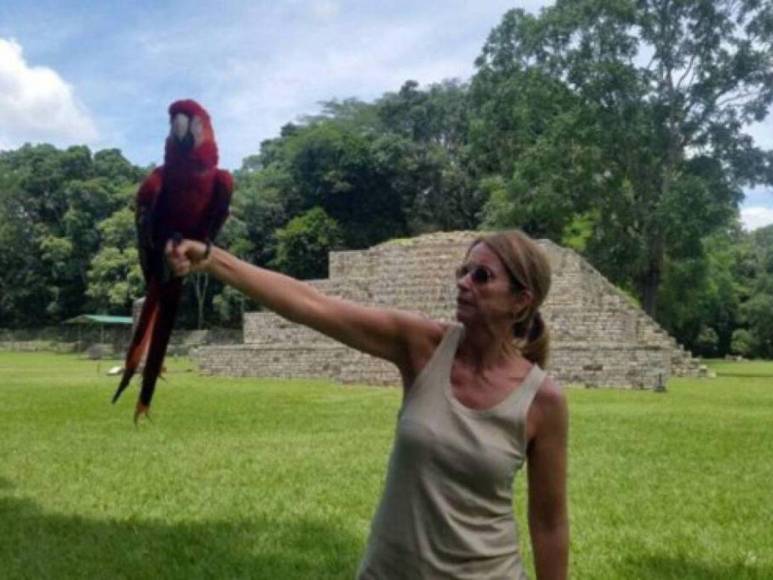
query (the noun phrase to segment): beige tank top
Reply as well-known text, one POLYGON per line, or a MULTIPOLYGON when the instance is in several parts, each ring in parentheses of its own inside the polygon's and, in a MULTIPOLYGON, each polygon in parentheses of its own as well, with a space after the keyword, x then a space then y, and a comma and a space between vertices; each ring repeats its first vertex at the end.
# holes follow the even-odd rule
POLYGON ((463 332, 463 325, 454 324, 449 328, 430 360, 407 393, 399 412, 395 437, 383 497, 373 521, 368 545, 358 573, 359 580, 440 579, 524 579, 513 512, 512 490, 514 477, 526 459, 526 416, 533 397, 546 375, 536 364, 521 384, 502 402, 489 409, 477 410, 466 407, 456 399, 451 390, 450 373, 455 354, 463 332))

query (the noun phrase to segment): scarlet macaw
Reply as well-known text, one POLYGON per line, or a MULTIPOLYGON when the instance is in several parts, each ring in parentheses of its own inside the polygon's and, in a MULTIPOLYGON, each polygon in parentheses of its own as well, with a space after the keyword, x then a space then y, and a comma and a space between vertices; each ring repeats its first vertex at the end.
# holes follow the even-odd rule
POLYGON ((122 379, 112 399, 115 403, 132 378, 146 349, 147 353, 141 389, 134 416, 135 424, 142 413, 147 416, 174 323, 182 289, 182 279, 171 275, 164 258, 165 247, 170 239, 176 242, 183 238, 194 239, 211 245, 228 215, 234 180, 228 172, 217 168, 218 151, 210 118, 206 110, 193 100, 179 100, 169 106, 170 132, 166 140, 164 164, 153 171, 139 187, 136 203, 136 220, 140 261, 146 285, 145 301, 126 358, 122 379))

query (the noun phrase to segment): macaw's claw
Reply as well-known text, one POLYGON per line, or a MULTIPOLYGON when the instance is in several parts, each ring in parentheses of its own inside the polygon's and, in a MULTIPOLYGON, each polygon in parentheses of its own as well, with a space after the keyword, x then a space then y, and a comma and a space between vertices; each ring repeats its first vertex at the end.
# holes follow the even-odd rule
POLYGON ((138 425, 140 417, 144 415, 147 420, 152 422, 152 420, 149 411, 151 407, 140 402, 137 402, 134 415, 134 420, 135 426, 138 425))

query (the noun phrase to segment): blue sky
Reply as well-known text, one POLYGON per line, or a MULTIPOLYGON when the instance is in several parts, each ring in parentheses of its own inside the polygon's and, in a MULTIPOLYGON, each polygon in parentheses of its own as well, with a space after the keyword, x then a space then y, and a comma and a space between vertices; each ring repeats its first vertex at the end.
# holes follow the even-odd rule
MULTIPOLYGON (((397 89, 409 78, 425 84, 449 78, 467 79, 473 72, 473 63, 488 35, 507 9, 517 6, 536 11, 546 0, 505 1, 501 0, 399 0, 376 2, 336 0, 236 0, 216 2, 100 2, 61 0, 0 0, 0 149, 15 148, 26 142, 51 142, 61 147, 82 142, 96 149, 117 147, 134 163, 142 165, 160 161, 167 128, 166 106, 177 98, 194 97, 209 109, 215 124, 223 168, 238 168, 243 158, 258 151, 261 140, 276 136, 283 123, 317 111, 319 101, 352 97, 368 100, 397 89)), ((748 229, 773 223, 773 189, 763 188, 748 192, 741 215, 748 229)), ((773 118, 749 130, 761 146, 773 149, 773 118)))

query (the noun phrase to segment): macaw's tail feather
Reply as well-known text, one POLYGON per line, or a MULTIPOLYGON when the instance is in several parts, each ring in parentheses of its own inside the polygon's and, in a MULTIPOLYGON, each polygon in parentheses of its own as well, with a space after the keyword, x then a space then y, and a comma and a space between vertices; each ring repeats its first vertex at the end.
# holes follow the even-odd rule
POLYGON ((157 318, 159 299, 159 290, 157 284, 152 284, 146 296, 137 326, 133 335, 126 357, 122 379, 113 397, 112 402, 116 402, 122 393, 128 386, 140 363, 150 341, 157 318))
POLYGON ((163 367, 163 362, 175 320, 178 306, 181 298, 183 282, 181 278, 175 278, 161 286, 159 295, 158 310, 152 330, 150 343, 143 373, 142 385, 135 415, 135 421, 142 413, 147 416, 157 380, 163 367))

